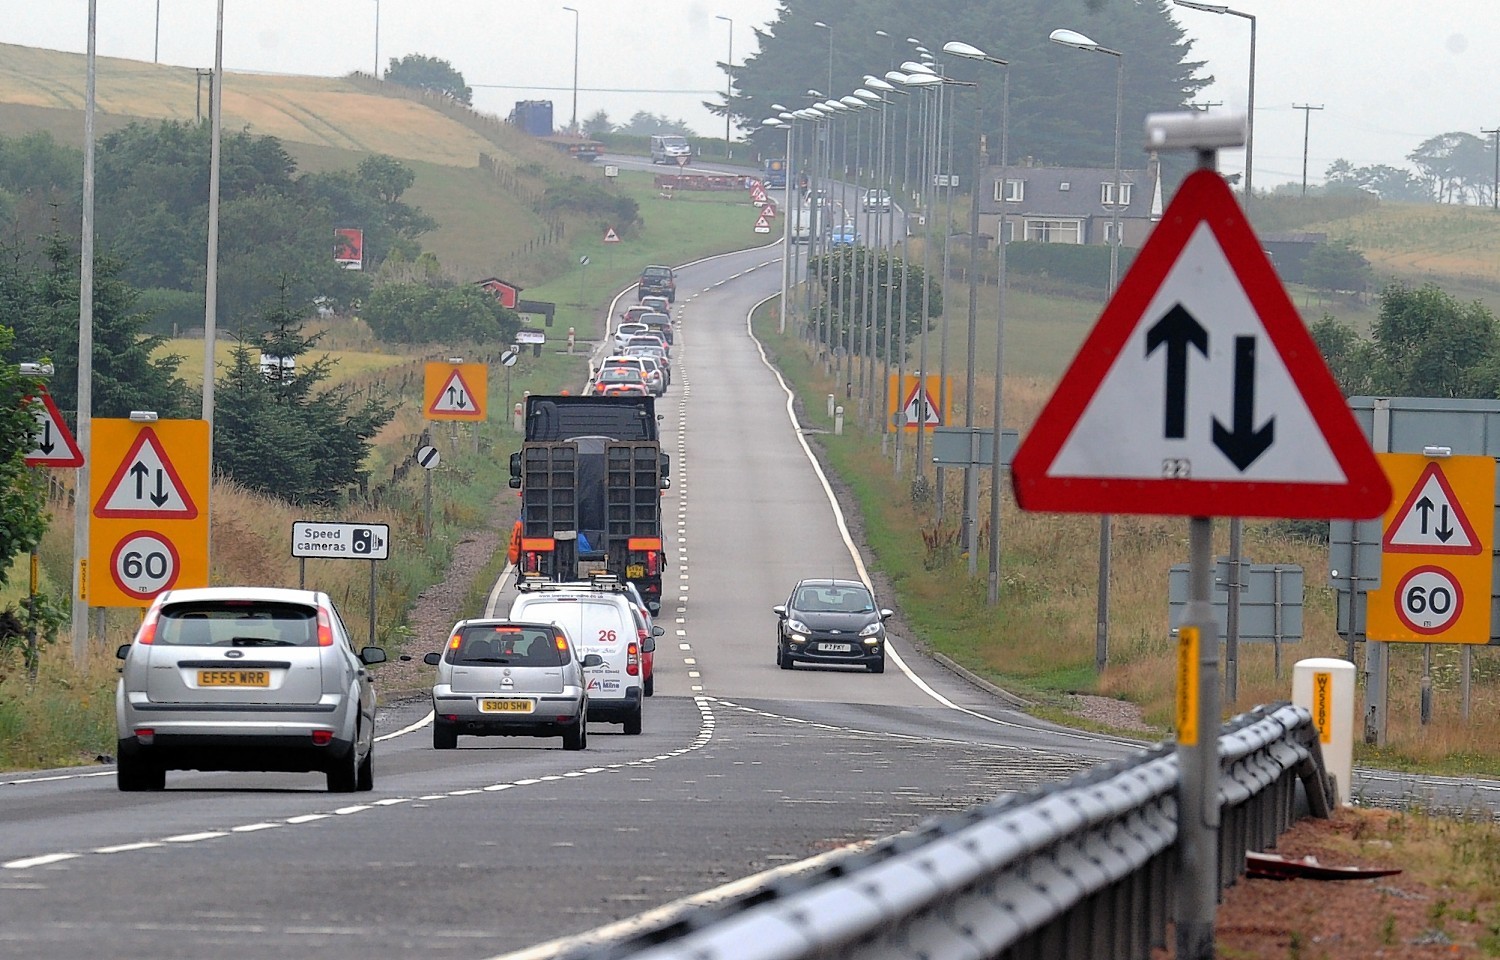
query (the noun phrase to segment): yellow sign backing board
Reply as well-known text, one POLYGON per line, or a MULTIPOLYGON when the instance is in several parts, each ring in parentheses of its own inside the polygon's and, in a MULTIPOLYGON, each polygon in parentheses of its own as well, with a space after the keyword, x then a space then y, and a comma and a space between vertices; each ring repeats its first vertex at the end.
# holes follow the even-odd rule
POLYGON ((938 375, 929 375, 923 378, 912 375, 898 376, 891 374, 888 384, 888 415, 893 426, 901 426, 907 431, 914 432, 925 423, 927 430, 948 425, 949 419, 945 405, 951 407, 953 396, 952 378, 948 379, 946 391, 942 390, 942 381, 938 375))
POLYGON ((487 365, 478 363, 450 363, 433 361, 424 365, 424 418, 431 420, 479 421, 487 420, 487 365))
POLYGON ((165 589, 208 586, 209 428, 204 420, 133 421, 126 419, 96 419, 91 422, 89 555, 96 561, 87 565, 87 600, 92 607, 145 607, 165 589))
POLYGON ((1427 457, 1421 454, 1376 454, 1395 492, 1384 518, 1381 589, 1368 592, 1366 634, 1368 640, 1484 644, 1490 641, 1496 461, 1484 456, 1427 457))

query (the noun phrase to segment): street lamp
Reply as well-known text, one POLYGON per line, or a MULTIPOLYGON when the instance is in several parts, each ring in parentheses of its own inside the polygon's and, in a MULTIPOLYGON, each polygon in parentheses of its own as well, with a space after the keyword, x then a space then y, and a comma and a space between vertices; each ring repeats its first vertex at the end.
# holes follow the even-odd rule
POLYGON ((824 21, 819 20, 812 23, 814 27, 828 30, 829 42, 827 83, 831 91, 833 87, 834 36, 832 27, 824 21))
POLYGON ((726 102, 725 139, 726 160, 730 155, 731 128, 730 101, 732 96, 733 78, 732 62, 733 56, 733 30, 734 22, 730 17, 716 14, 716 18, 729 24, 728 33, 728 49, 726 63, 726 102))
POLYGON ((572 112, 570 126, 570 131, 575 134, 578 132, 577 116, 578 75, 579 53, 579 30, 581 17, 578 10, 570 6, 563 6, 563 10, 574 13, 575 19, 574 57, 572 92, 572 112))
MULTIPOLYGON (((374 75, 377 81, 380 77, 380 0, 374 0, 375 4, 374 58, 374 75)), ((159 2, 158 4, 158 32, 159 30, 159 2)))
MULTIPOLYGON (((1123 53, 1101 46, 1083 34, 1065 29, 1056 29, 1049 36, 1050 41, 1090 52, 1095 52, 1115 57, 1117 62, 1117 88, 1115 126, 1112 210, 1112 233, 1110 239, 1110 269, 1109 296, 1113 296, 1118 278, 1119 216, 1120 200, 1120 132, 1123 97, 1123 53)), ((1096 620, 1096 670, 1101 673, 1107 661, 1109 622, 1110 559, 1112 543, 1112 516, 1103 513, 1100 518, 1098 589, 1096 620)))
MULTIPOLYGON (((885 259, 885 274, 884 339, 882 355, 881 396, 877 414, 881 424, 882 442, 882 453, 886 453, 886 438, 890 433, 891 424, 885 413, 890 409, 890 389, 894 280, 892 270, 895 245, 894 228, 895 208, 893 182, 893 158, 888 157, 886 130, 886 108, 893 102, 884 95, 898 93, 890 82, 873 75, 866 75, 863 82, 881 102, 880 167, 877 180, 884 192, 886 201, 883 208, 886 229, 883 244, 887 249, 885 259)), ((882 246, 880 211, 875 217, 876 245, 882 246)), ((877 35, 888 36, 882 31, 877 31, 877 35)))
MULTIPOLYGON (((1004 332, 1004 206, 996 226, 999 269, 997 273, 998 304, 994 399, 994 421, 992 447, 992 485, 990 505, 990 546, 988 580, 988 603, 998 602, 1001 486, 1000 482, 1003 388, 1004 332)), ((976 158, 971 197, 968 331, 965 406, 965 427, 973 427, 977 308, 977 258, 980 176, 984 153, 978 148, 979 130, 983 118, 976 85, 976 158)), ((1001 147, 1001 181, 1004 182, 1008 148, 1009 63, 964 42, 952 41, 943 46, 944 53, 1005 67, 1002 106, 1001 147)), ((966 468, 965 516, 971 518, 968 545, 970 575, 977 573, 977 530, 972 518, 977 510, 977 473, 972 465, 966 468)))
POLYGON ((763 122, 763 126, 774 128, 785 128, 786 134, 785 165, 786 171, 783 207, 781 214, 783 225, 781 285, 779 307, 778 333, 784 333, 786 328, 788 285, 788 274, 790 258, 790 216, 792 137, 794 127, 791 122, 792 114, 784 112, 778 117, 767 118, 763 122))
POLYGON ((1191 9, 1215 14, 1236 16, 1248 20, 1250 24, 1250 38, 1245 148, 1244 189, 1244 203, 1247 208, 1252 197, 1253 149, 1253 126, 1255 94, 1256 38, 1256 17, 1251 14, 1230 8, 1226 5, 1203 3, 1192 0, 1173 0, 1174 4, 1191 9))

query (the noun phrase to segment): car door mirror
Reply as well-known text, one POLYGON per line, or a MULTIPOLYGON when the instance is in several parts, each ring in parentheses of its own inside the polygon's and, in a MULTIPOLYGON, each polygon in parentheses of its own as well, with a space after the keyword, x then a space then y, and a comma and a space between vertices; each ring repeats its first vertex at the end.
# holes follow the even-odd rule
POLYGON ((127 658, 129 652, 132 645, 128 643, 119 646, 116 651, 116 655, 117 659, 123 660, 127 658))
POLYGON ((776 613, 779 617, 784 619, 787 615, 787 607, 784 605, 777 605, 772 608, 774 613, 776 613))
POLYGON ((894 615, 894 611, 890 609, 883 609, 880 610, 880 617, 881 621, 885 621, 889 619, 894 615))
POLYGON ((642 646, 643 651, 649 653, 654 653, 656 648, 655 637, 648 637, 643 641, 642 646))
POLYGON ((653 627, 651 632, 653 637, 660 637, 665 635, 665 628, 658 625, 654 626, 653 627))
POLYGON ((371 665, 386 662, 388 658, 386 653, 381 647, 375 646, 367 646, 360 649, 359 658, 364 664, 371 665))
POLYGON ((424 655, 423 662, 426 664, 435 666, 439 664, 441 660, 441 654, 434 652, 424 655))
POLYGON ((596 667, 602 665, 604 661, 602 656, 598 654, 588 654, 581 660, 581 666, 585 668, 596 667))

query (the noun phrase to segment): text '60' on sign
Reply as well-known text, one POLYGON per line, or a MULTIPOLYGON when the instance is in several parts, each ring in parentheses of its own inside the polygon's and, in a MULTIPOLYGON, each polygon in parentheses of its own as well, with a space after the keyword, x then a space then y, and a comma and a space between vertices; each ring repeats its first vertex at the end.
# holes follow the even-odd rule
POLYGON ((1200 516, 1371 517, 1383 512, 1391 487, 1228 186, 1218 174, 1204 170, 1187 177, 1015 456, 1012 474, 1018 503, 1027 510, 1200 516))

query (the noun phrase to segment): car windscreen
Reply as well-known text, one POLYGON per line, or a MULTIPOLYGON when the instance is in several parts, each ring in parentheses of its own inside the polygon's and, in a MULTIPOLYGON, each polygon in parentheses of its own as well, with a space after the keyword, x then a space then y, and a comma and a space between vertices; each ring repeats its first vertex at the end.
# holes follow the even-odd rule
POLYGON ((455 650, 450 639, 449 656, 450 662, 461 665, 492 665, 550 667, 562 666, 567 662, 566 649, 560 649, 552 631, 544 626, 506 625, 472 625, 463 627, 457 634, 458 646, 455 650))
POLYGON ((167 605, 161 611, 152 643, 162 645, 242 647, 273 646, 318 646, 317 610, 310 606, 277 602, 220 600, 216 601, 199 601, 167 605))
POLYGON ((795 610, 808 613, 868 613, 874 610, 873 598, 863 587, 832 585, 805 585, 798 590, 794 600, 795 610))

